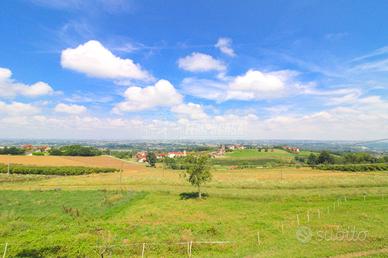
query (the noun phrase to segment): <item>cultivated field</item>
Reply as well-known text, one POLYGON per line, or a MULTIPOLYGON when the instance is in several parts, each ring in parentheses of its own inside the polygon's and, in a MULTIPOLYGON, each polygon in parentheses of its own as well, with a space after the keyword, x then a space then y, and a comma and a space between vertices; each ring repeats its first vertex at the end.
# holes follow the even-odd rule
POLYGON ((18 156, 4 155, 0 155, 0 163, 7 164, 9 163, 14 164, 32 165, 43 166, 77 166, 100 167, 110 167, 119 169, 123 166, 130 168, 140 168, 139 164, 127 162, 107 156, 83 157, 59 156, 18 156))
MULTIPOLYGON (((187 257, 191 250, 192 257, 324 257, 342 255, 349 257, 363 254, 375 257, 386 257, 388 253, 387 245, 388 231, 388 172, 349 173, 312 170, 308 168, 248 169, 214 170, 213 181, 203 189, 210 196, 204 200, 190 199, 191 193, 195 190, 180 176, 180 172, 161 168, 148 168, 141 164, 130 163, 107 157, 80 158, 58 157, 14 157, 14 163, 45 165, 62 165, 123 167, 123 173, 115 173, 60 177, 0 175, 0 252, 8 242, 8 255, 12 257, 45 257, 49 256, 68 257, 84 256, 97 257, 141 257, 144 243, 144 257, 187 257)), ((3 164, 8 157, 1 156, 0 160, 3 164)))

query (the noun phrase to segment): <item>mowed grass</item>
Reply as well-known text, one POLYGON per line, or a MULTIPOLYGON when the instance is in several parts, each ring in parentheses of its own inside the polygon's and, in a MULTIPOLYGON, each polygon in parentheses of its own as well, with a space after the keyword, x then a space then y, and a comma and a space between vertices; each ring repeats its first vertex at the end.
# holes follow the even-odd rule
POLYGON ((9 257, 85 257, 99 257, 103 251, 107 257, 141 257, 142 243, 147 243, 145 257, 187 257, 187 242, 194 241, 192 249, 193 257, 325 257, 363 251, 377 250, 377 257, 386 255, 388 210, 388 177, 386 172, 352 173, 322 171, 305 168, 251 169, 239 169, 213 172, 213 180, 203 190, 210 195, 206 200, 182 199, 180 194, 195 191, 181 176, 179 172, 161 168, 148 168, 140 164, 125 163, 123 173, 77 176, 41 178, 23 181, 13 180, 13 174, 0 182, 0 254, 4 243, 9 243, 9 257), (357 241, 336 239, 337 233, 354 229, 358 232, 367 232, 366 238, 357 241), (296 237, 297 226, 297 214, 301 225, 308 226, 312 233, 312 240, 302 244, 296 237), (199 241, 231 241, 223 244, 196 243, 199 241), (326 232, 326 239, 322 240, 318 235, 326 232), (260 244, 257 237, 259 231, 260 244))

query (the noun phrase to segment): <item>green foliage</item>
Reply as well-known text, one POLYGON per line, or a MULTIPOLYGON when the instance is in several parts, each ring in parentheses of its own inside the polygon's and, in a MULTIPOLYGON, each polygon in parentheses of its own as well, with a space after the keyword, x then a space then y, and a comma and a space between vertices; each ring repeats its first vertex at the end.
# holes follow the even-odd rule
POLYGON ((343 165, 335 164, 326 164, 318 165, 317 168, 323 170, 333 170, 344 171, 357 172, 378 171, 388 171, 388 164, 386 163, 376 163, 374 164, 349 164, 343 165))
POLYGON ((329 153, 331 152, 326 151, 322 151, 319 155, 317 159, 317 163, 320 164, 333 164, 334 162, 334 157, 329 153))
POLYGON ((165 157, 163 160, 163 162, 166 168, 172 169, 175 170, 181 170, 186 168, 186 165, 185 158, 177 157, 179 158, 173 158, 165 157))
POLYGON ((201 188, 199 187, 205 183, 211 180, 212 179, 212 175, 210 171, 210 167, 209 158, 207 155, 203 155, 199 156, 190 155, 186 157, 186 169, 184 175, 185 177, 188 181, 190 183, 198 188, 198 194, 200 199, 202 197, 201 188))
POLYGON ((343 152, 339 152, 334 154, 327 151, 322 151, 318 156, 311 152, 306 161, 307 165, 314 166, 324 164, 343 164, 341 165, 350 164, 368 164, 383 163, 388 162, 388 156, 384 156, 376 157, 369 153, 361 152, 355 153, 343 152))
POLYGON ((78 145, 69 145, 67 146, 63 146, 58 149, 56 148, 52 148, 49 152, 50 155, 57 156, 98 156, 102 154, 102 152, 98 149, 94 147, 90 147, 78 145))
POLYGON ((156 167, 157 158, 155 153, 153 152, 147 152, 147 161, 151 167, 156 167))
MULTIPOLYGON (((51 175, 80 175, 96 173, 106 173, 117 172, 118 170, 114 168, 90 167, 86 167, 64 166, 59 167, 53 166, 32 166, 16 164, 10 164, 10 174, 28 174, 51 175)), ((0 164, 0 173, 7 173, 8 166, 4 164, 0 164)))
POLYGON ((35 156, 43 156, 46 154, 42 152, 33 152, 32 155, 35 156))
POLYGON ((133 152, 131 151, 110 151, 109 154, 120 159, 128 159, 132 158, 133 154, 133 152))
POLYGON ((25 150, 21 148, 19 148, 12 146, 13 147, 8 147, 0 148, 0 155, 21 155, 25 154, 25 150))
POLYGON ((318 159, 317 155, 316 155, 313 153, 312 153, 308 156, 307 160, 307 164, 311 166, 313 166, 317 165, 318 161, 318 159))

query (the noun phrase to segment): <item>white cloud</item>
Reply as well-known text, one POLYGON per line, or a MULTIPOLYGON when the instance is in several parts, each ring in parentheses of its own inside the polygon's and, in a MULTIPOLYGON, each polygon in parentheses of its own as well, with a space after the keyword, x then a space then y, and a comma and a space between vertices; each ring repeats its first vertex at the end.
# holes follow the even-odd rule
POLYGON ((249 70, 243 76, 238 76, 229 84, 229 88, 226 99, 252 100, 257 99, 277 98, 284 95, 287 84, 294 75, 291 73, 286 71, 267 73, 255 70, 249 70))
POLYGON ((192 103, 184 104, 182 102, 182 104, 175 106, 171 108, 171 111, 177 114, 182 117, 187 118, 194 120, 199 120, 208 118, 207 114, 204 111, 201 105, 192 103))
POLYGON ((226 68, 225 64, 221 61, 216 59, 209 55, 195 52, 185 57, 179 59, 178 62, 178 66, 182 69, 192 72, 200 72, 213 71, 217 71, 221 72, 226 70, 226 68))
POLYGON ((324 139, 341 140, 362 140, 388 138, 388 101, 378 96, 361 97, 359 101, 350 106, 342 106, 310 112, 306 114, 288 113, 277 114, 266 117, 259 117, 252 113, 242 114, 223 114, 212 116, 199 115, 198 120, 190 114, 201 113, 201 107, 191 103, 180 107, 181 103, 172 106, 172 112, 177 111, 178 120, 137 118, 132 119, 107 117, 103 118, 86 115, 52 116, 16 114, 0 117, 0 132, 3 137, 16 137, 23 134, 28 127, 29 137, 86 138, 110 138, 121 139, 125 138, 138 139, 237 139, 307 139, 320 140, 324 139))
POLYGON ((264 72, 256 70, 248 70, 245 74, 234 77, 227 77, 223 80, 211 80, 191 78, 187 78, 183 80, 181 86, 188 94, 199 97, 218 101, 235 100, 255 100, 279 98, 292 94, 295 94, 304 89, 303 85, 295 80, 297 73, 290 71, 264 72))
POLYGON ((50 85, 44 82, 37 82, 33 84, 29 85, 22 83, 17 82, 11 78, 13 73, 9 69, 0 67, 0 97, 12 97, 19 96, 34 97, 52 94, 54 92, 50 85))
POLYGON ((56 105, 54 109, 55 111, 60 113, 75 114, 79 114, 84 113, 87 109, 84 105, 69 104, 60 103, 56 105))
POLYGON ((147 71, 143 70, 139 64, 134 63, 134 61, 130 59, 123 59, 116 56, 102 45, 99 41, 91 40, 83 44, 82 44, 75 48, 69 48, 62 51, 61 58, 61 63, 62 67, 86 74, 92 77, 112 79, 120 80, 121 79, 131 79, 147 81, 152 80, 152 76, 147 71))
POLYGON ((234 57, 236 55, 234 51, 231 46, 232 40, 228 38, 219 38, 215 46, 217 48, 223 53, 229 56, 234 57))
POLYGON ((174 87, 169 81, 165 80, 159 80, 155 85, 144 88, 136 87, 130 87, 124 92, 125 101, 118 104, 114 107, 113 111, 117 113, 121 111, 129 112, 138 111, 149 109, 157 107, 170 107, 182 103, 182 95, 179 94, 174 87))
POLYGON ((13 102, 9 104, 8 104, 4 102, 0 101, 0 111, 1 113, 5 113, 9 115, 26 115, 35 114, 40 112, 40 109, 37 107, 31 104, 27 104, 18 102, 13 102))

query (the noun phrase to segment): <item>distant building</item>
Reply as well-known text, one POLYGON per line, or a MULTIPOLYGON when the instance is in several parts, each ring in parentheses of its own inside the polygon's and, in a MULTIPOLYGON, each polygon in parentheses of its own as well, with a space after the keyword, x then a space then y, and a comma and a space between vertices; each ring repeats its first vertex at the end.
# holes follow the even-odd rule
POLYGON ((45 145, 40 146, 36 146, 29 144, 25 144, 20 147, 25 150, 27 152, 43 152, 41 153, 49 151, 51 148, 49 146, 45 145))
POLYGON ((182 152, 168 152, 167 155, 169 158, 184 157, 188 156, 187 155, 186 151, 185 150, 182 152))
POLYGON ((135 157, 136 157, 137 162, 141 162, 142 163, 147 161, 147 152, 143 151, 141 152, 136 153, 135 157))
POLYGON ((300 153, 300 149, 296 147, 287 146, 283 146, 282 148, 287 151, 293 153, 300 153))
POLYGON ((224 156, 225 154, 225 145, 221 145, 219 149, 218 150, 211 153, 210 154, 211 157, 216 158, 214 157, 224 156))
POLYGON ((241 150, 245 149, 245 146, 240 144, 236 144, 232 145, 228 145, 226 148, 229 150, 241 150))

